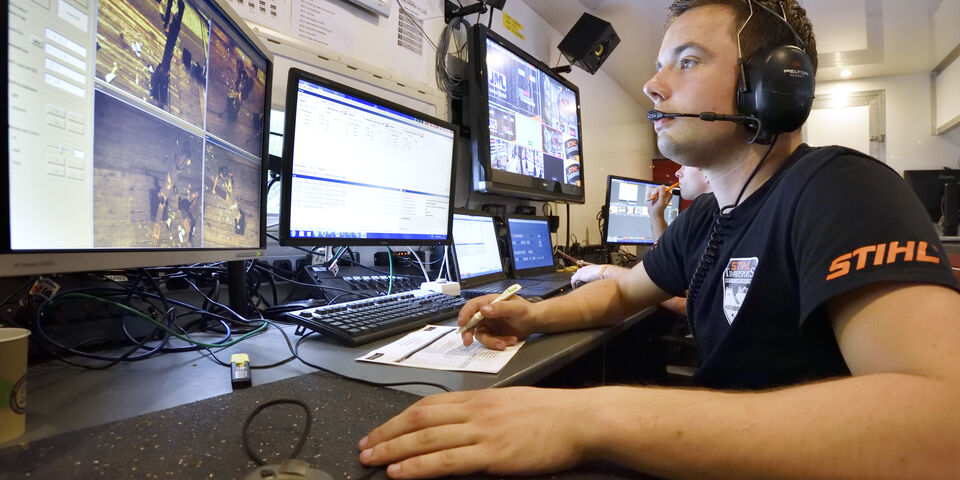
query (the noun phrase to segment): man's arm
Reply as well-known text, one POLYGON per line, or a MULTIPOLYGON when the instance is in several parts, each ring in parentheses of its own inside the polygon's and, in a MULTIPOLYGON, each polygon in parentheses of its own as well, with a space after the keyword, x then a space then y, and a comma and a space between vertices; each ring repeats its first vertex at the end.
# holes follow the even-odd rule
POLYGON ((589 421, 595 425, 587 448, 594 450, 590 457, 616 461, 650 473, 663 476, 797 478, 958 478, 960 474, 960 335, 960 294, 945 287, 929 285, 872 285, 843 295, 828 304, 838 343, 853 377, 758 393, 730 393, 668 389, 649 389, 616 387, 597 389, 589 421))
POLYGON ((667 227, 667 223, 664 214, 666 207, 672 199, 673 193, 664 186, 660 186, 658 196, 653 200, 648 199, 647 203, 650 211, 650 216, 653 238, 656 242, 662 236, 667 227))
MULTIPOLYGON (((484 320, 476 330, 476 339, 489 348, 501 350, 532 333, 558 332, 612 325, 645 308, 656 304, 670 297, 651 280, 641 262, 618 277, 590 283, 567 294, 537 303, 531 303, 521 298, 515 298, 506 302, 490 303, 497 295, 488 295, 471 300, 459 312, 458 325, 465 325, 478 309, 484 314, 484 320)), ((470 345, 474 338, 474 329, 463 333, 464 345, 470 345)))

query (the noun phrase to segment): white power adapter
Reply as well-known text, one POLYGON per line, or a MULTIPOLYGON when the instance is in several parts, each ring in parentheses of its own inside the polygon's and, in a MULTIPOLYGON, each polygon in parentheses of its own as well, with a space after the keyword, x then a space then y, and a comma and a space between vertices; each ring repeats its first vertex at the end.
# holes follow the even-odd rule
POLYGON ((442 281, 430 282, 423 282, 420 287, 423 290, 427 290, 453 296, 456 296, 460 295, 460 286, 458 282, 453 282, 441 280, 442 281))

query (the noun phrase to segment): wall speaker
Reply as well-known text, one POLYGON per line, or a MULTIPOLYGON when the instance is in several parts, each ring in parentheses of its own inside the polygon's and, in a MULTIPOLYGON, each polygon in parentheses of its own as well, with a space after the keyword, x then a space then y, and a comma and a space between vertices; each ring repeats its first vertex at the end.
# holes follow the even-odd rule
POLYGON ((572 64, 594 74, 608 57, 620 41, 611 24, 588 13, 584 13, 559 44, 558 48, 567 60, 572 64))

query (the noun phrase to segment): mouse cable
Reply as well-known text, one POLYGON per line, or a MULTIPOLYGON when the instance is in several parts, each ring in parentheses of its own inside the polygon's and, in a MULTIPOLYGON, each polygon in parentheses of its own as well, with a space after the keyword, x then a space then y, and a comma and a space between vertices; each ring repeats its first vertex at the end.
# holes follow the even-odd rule
POLYGON ((343 378, 365 384, 374 386, 391 387, 397 386, 420 385, 428 386, 437 388, 447 392, 452 392, 453 390, 444 385, 436 383, 420 381, 383 383, 359 378, 340 373, 304 360, 299 354, 299 347, 303 340, 317 332, 309 332, 299 338, 294 347, 294 354, 296 358, 306 365, 321 371, 343 378))
POLYGON ((243 446, 247 454, 253 461, 259 465, 265 465, 266 461, 256 455, 250 445, 248 435, 248 429, 254 418, 265 409, 272 406, 283 404, 290 404, 302 407, 305 413, 305 422, 304 427, 296 444, 293 449, 289 458, 296 458, 299 454, 307 440, 311 428, 312 418, 309 407, 302 401, 295 399, 276 399, 264 403, 260 405, 250 413, 243 424, 241 437, 243 446))

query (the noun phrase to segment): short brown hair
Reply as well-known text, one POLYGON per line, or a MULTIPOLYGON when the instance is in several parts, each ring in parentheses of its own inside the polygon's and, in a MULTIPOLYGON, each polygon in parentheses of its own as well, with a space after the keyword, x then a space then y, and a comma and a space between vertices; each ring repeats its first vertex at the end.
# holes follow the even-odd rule
POLYGON ((818 66, 816 44, 813 32, 813 28, 804 8, 799 5, 796 0, 675 0, 668 9, 669 15, 668 24, 690 9, 710 5, 722 5, 730 7, 734 11, 735 17, 732 34, 736 40, 737 31, 749 16, 751 7, 748 3, 753 1, 753 16, 741 34, 741 49, 745 59, 761 50, 782 45, 794 45, 798 43, 793 34, 781 19, 775 18, 772 14, 755 4, 762 4, 777 13, 778 18, 785 11, 787 20, 805 44, 804 49, 811 58, 815 73, 818 66))

